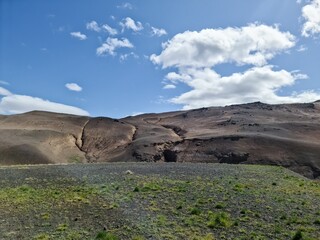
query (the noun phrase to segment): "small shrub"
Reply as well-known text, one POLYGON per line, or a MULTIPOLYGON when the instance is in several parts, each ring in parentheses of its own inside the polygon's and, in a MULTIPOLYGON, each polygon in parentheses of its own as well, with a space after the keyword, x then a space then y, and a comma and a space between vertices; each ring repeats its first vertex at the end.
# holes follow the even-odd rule
POLYGON ((72 163, 81 163, 82 162, 82 158, 79 156, 78 155, 74 155, 74 156, 69 157, 69 162, 72 163))
POLYGON ((96 237, 95 239, 98 240, 119 240, 119 238, 111 233, 108 233, 104 231, 100 232, 99 232, 96 237))
POLYGON ((313 222, 315 223, 313 224, 320 225, 320 219, 318 219, 313 222))
POLYGON ((182 205, 179 205, 175 208, 178 210, 182 209, 182 205))
POLYGON ((68 225, 66 224, 59 224, 56 230, 62 232, 66 231, 68 229, 68 225))
POLYGON ((303 240, 303 235, 301 230, 298 230, 292 238, 292 240, 303 240))
POLYGON ((165 225, 167 221, 167 217, 163 215, 159 215, 157 216, 158 224, 161 225, 165 225))
POLYGON ((254 215, 256 218, 260 218, 262 216, 258 213, 254 213, 254 215))
POLYGON ((208 227, 210 228, 221 227, 229 227, 233 224, 232 223, 230 219, 230 215, 227 213, 224 212, 220 213, 216 213, 218 214, 211 213, 209 217, 208 227))
POLYGON ((50 239, 48 235, 46 234, 41 234, 37 235, 35 238, 34 236, 34 240, 49 240, 50 239))
POLYGON ((194 209, 193 207, 190 211, 190 214, 195 215, 200 215, 201 211, 199 208, 194 207, 194 209))
POLYGON ((207 234, 207 235, 203 237, 195 238, 197 240, 215 240, 214 236, 212 235, 214 234, 209 233, 211 234, 207 234))
POLYGON ((217 203, 219 204, 216 204, 215 208, 218 209, 222 209, 226 206, 225 205, 221 203, 217 203))
POLYGON ((142 192, 148 192, 157 191, 161 190, 161 188, 158 184, 151 182, 149 183, 145 183, 141 189, 142 192))
POLYGON ((286 220, 287 218, 287 216, 286 215, 282 215, 280 218, 280 220, 286 220))
POLYGON ((131 239, 134 240, 143 240, 146 239, 142 236, 135 236, 131 239))
POLYGON ((247 210, 246 209, 242 209, 240 212, 240 214, 246 214, 247 212, 247 210))

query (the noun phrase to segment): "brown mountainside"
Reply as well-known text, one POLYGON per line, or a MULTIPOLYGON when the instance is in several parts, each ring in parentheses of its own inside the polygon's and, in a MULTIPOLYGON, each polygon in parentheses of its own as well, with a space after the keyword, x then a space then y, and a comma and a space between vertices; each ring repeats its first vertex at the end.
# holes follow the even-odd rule
POLYGON ((155 114, 148 114, 120 119, 114 119, 103 117, 93 118, 36 111, 18 115, 0 116, 0 165, 93 162, 141 161, 156 162, 200 162, 262 164, 281 165, 311 178, 320 178, 320 102, 297 104, 269 105, 258 102, 248 104, 206 108, 184 111, 155 114))

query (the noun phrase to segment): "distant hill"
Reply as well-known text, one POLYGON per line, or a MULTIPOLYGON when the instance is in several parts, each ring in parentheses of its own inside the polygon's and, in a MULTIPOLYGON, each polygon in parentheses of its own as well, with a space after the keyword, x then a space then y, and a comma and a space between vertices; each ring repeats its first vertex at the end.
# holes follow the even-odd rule
POLYGON ((94 118, 54 113, 36 111, 23 114, 6 116, 0 115, 0 165, 65 163, 124 162, 146 161, 151 162, 199 162, 276 165, 284 166, 309 178, 320 178, 320 101, 312 103, 272 105, 265 104, 260 102, 222 107, 214 107, 183 111, 155 114, 147 114, 119 119, 114 119, 103 117, 94 118))

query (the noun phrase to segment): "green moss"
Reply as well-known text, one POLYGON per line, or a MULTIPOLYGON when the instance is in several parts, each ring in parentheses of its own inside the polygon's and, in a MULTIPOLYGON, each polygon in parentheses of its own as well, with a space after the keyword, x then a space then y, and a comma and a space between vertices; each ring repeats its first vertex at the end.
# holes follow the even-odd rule
POLYGON ((82 163, 82 157, 77 155, 73 155, 75 156, 70 156, 69 159, 69 161, 67 162, 72 163, 82 163))
POLYGON ((50 240, 50 238, 48 234, 40 234, 36 236, 32 239, 37 240, 50 240))
POLYGON ((57 231, 61 231, 62 232, 67 230, 68 229, 68 225, 66 224, 59 224, 56 229, 57 231))

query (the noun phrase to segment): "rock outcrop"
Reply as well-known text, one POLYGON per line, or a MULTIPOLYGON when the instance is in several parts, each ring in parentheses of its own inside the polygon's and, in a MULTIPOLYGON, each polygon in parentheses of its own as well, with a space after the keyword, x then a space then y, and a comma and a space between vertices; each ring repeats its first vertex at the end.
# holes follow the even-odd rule
POLYGON ((113 119, 104 117, 94 118, 36 111, 18 115, 0 116, 0 165, 27 164, 117 162, 137 161, 158 162, 207 162, 237 164, 262 164, 281 165, 310 178, 320 178, 320 107, 319 102, 300 104, 293 104, 271 105, 258 102, 248 104, 206 108, 157 114, 147 114, 119 119, 113 119))

